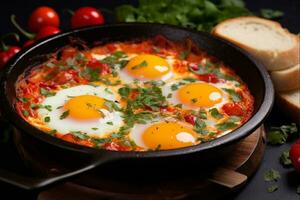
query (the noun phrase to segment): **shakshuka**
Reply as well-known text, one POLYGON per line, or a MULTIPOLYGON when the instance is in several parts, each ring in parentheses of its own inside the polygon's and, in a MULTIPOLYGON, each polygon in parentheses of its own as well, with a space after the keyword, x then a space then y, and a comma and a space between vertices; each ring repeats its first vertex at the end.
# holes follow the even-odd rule
POLYGON ((50 56, 46 62, 30 69, 20 76, 16 85, 17 100, 15 107, 18 112, 27 122, 48 134, 66 141, 90 147, 119 151, 140 151, 176 149, 210 141, 227 134, 247 121, 252 114, 254 100, 246 84, 225 64, 199 48, 189 39, 181 43, 170 41, 161 35, 156 37, 137 41, 113 42, 94 46, 90 48, 79 48, 68 46, 50 56))

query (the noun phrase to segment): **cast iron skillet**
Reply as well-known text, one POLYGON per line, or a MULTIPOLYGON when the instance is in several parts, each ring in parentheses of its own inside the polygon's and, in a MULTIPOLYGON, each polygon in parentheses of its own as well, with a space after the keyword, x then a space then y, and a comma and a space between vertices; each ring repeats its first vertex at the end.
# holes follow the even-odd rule
POLYGON ((262 65, 251 58, 251 56, 239 48, 225 41, 216 38, 206 33, 198 32, 173 26, 157 24, 128 23, 126 24, 119 24, 90 27, 61 33, 52 37, 50 37, 22 51, 9 62, 2 78, 0 88, 0 103, 3 116, 19 130, 22 132, 22 136, 30 137, 31 139, 36 141, 38 151, 43 148, 54 154, 62 156, 67 162, 70 157, 80 158, 85 157, 90 158, 79 169, 55 176, 44 178, 22 176, 6 170, 0 169, 0 180, 7 182, 26 189, 31 189, 43 187, 53 183, 84 172, 106 162, 124 159, 129 159, 129 161, 142 162, 149 159, 164 158, 162 159, 185 157, 196 154, 204 155, 209 157, 215 150, 232 143, 248 135, 261 125, 263 121, 270 111, 273 104, 274 96, 273 86, 267 72, 262 65), (231 133, 212 141, 194 146, 179 149, 150 152, 117 152, 90 148, 66 142, 51 136, 42 132, 25 121, 19 116, 14 107, 14 102, 16 101, 15 84, 18 76, 23 73, 26 69, 45 61, 44 55, 55 52, 58 49, 70 44, 70 37, 79 39, 91 44, 96 41, 106 42, 113 41, 122 41, 153 37, 159 34, 162 35, 173 41, 182 41, 188 38, 192 39, 196 45, 205 50, 210 54, 223 61, 236 71, 236 72, 247 84, 255 99, 254 114, 246 123, 231 133))

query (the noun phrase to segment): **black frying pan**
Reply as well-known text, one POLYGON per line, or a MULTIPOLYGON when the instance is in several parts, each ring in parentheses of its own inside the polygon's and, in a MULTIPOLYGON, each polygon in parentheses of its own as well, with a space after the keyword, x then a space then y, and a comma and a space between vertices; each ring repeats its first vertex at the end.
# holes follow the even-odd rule
POLYGON ((3 116, 19 130, 23 137, 29 138, 36 147, 37 151, 43 151, 49 154, 56 155, 66 162, 74 162, 74 158, 82 163, 80 167, 59 175, 43 178, 25 177, 6 170, 0 169, 0 180, 7 182, 26 189, 31 189, 43 187, 53 183, 84 172, 96 167, 104 163, 119 160, 126 159, 130 162, 142 163, 151 160, 152 164, 160 160, 176 159, 184 163, 184 159, 193 155, 199 155, 203 158, 211 159, 217 151, 230 144, 239 140, 248 135, 258 128, 270 111, 273 104, 274 96, 274 92, 272 84, 267 72, 261 64, 252 59, 250 55, 241 49, 225 41, 216 38, 206 33, 198 32, 173 26, 157 24, 153 24, 127 23, 128 24, 120 24, 91 27, 61 33, 52 37, 50 37, 22 51, 9 62, 0 83, 0 106, 3 116), (14 103, 16 100, 15 83, 19 75, 23 73, 25 69, 36 65, 45 61, 47 54, 53 53, 62 47, 70 44, 70 37, 79 39, 91 45, 96 41, 106 42, 115 41, 123 41, 153 37, 159 34, 162 35, 173 41, 183 41, 187 38, 192 39, 196 45, 229 65, 247 84, 255 99, 254 110, 253 116, 243 125, 231 133, 212 141, 194 146, 178 149, 147 152, 119 152, 95 149, 77 145, 56 138, 42 132, 28 123, 19 116, 14 107, 14 103))

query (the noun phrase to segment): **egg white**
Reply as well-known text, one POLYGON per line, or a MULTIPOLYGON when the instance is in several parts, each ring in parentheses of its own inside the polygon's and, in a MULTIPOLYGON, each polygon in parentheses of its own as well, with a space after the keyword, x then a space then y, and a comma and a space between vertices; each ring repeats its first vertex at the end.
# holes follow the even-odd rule
POLYGON ((70 88, 61 90, 55 94, 57 95, 51 97, 47 97, 42 103, 43 107, 47 106, 51 106, 51 111, 50 111, 41 107, 38 111, 39 116, 42 120, 46 117, 50 117, 50 122, 45 122, 48 128, 54 129, 58 132, 62 134, 66 134, 75 131, 79 131, 85 133, 90 136, 103 137, 112 132, 117 130, 124 124, 121 112, 114 111, 110 112, 105 109, 100 109, 104 115, 104 117, 96 120, 78 120, 68 117, 64 119, 60 119, 60 117, 64 111, 62 107, 70 98, 83 95, 94 95, 110 101, 117 101, 117 94, 114 93, 113 90, 107 88, 103 86, 98 86, 96 87, 88 85, 81 85, 70 88), (108 122, 112 122, 112 125, 106 123, 108 122))

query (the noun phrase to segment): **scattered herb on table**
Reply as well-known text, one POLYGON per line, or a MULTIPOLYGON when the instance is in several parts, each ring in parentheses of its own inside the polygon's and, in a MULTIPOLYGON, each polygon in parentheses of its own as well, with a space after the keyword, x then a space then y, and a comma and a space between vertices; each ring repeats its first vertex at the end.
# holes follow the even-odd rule
POLYGON ((278 190, 278 185, 272 185, 268 187, 267 190, 270 194, 271 193, 274 192, 278 190))
POLYGON ((265 18, 270 19, 277 19, 283 16, 285 14, 282 11, 269 9, 261 9, 260 11, 260 15, 265 18))
POLYGON ((297 127, 295 123, 290 124, 292 125, 283 125, 279 127, 271 127, 269 131, 267 136, 268 140, 269 143, 273 145, 283 144, 288 140, 286 139, 298 137, 299 135, 297 127))
POLYGON ((267 182, 277 181, 281 178, 280 173, 276 170, 272 169, 268 169, 270 170, 265 171, 264 176, 264 180, 267 182))
POLYGON ((280 157, 280 162, 283 166, 288 167, 286 166, 291 166, 292 164, 289 154, 289 151, 286 151, 282 152, 282 153, 280 157))

